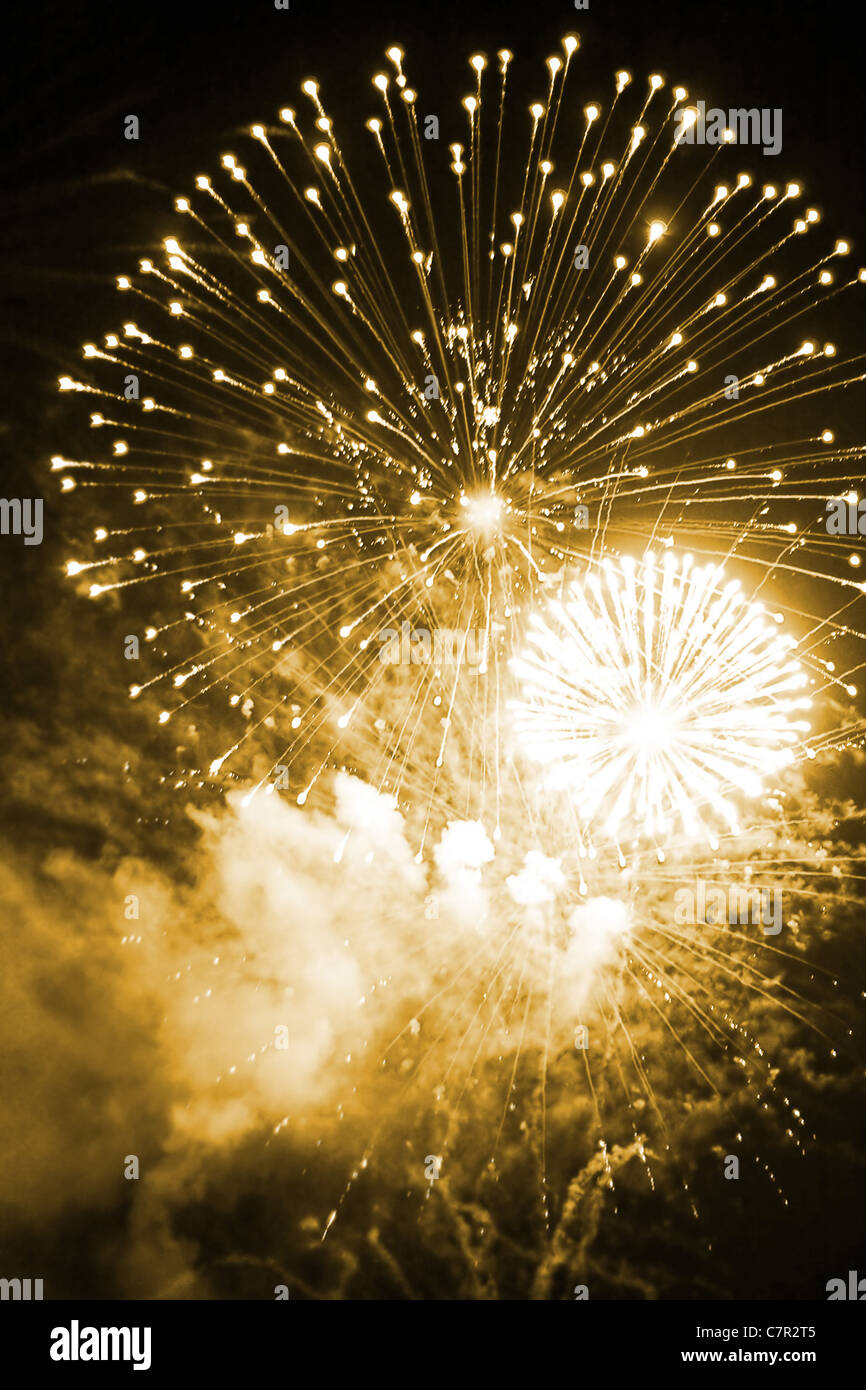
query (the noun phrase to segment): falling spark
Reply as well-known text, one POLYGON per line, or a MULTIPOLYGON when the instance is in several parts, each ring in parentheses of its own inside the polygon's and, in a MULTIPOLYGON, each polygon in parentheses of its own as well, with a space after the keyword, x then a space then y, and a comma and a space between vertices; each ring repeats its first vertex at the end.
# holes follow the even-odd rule
MULTIPOLYGON (((858 360, 798 331, 798 321, 865 280, 847 265, 850 241, 826 236, 799 183, 762 186, 736 167, 725 182, 720 162, 688 192, 676 138, 687 89, 618 72, 607 97, 587 104, 578 141, 558 127, 580 47, 572 34, 547 65, 546 94, 525 111, 506 99, 513 55, 474 55, 465 140, 453 144, 451 209, 434 189, 405 52, 393 45, 372 89, 383 110, 365 123, 383 178, 358 188, 350 173, 357 136, 343 150, 319 80, 302 82, 311 120, 287 105, 275 122, 252 125, 245 157, 230 152, 175 203, 177 225, 161 250, 116 281, 125 306, 121 324, 84 347, 86 374, 60 378, 61 389, 92 405, 93 448, 85 459, 61 459, 65 489, 81 478, 91 499, 109 490, 91 556, 70 557, 69 576, 87 575, 93 601, 145 585, 153 595, 154 663, 130 693, 135 698, 169 687, 154 716, 167 725, 202 699, 224 701, 235 726, 224 748, 207 750, 205 765, 264 786, 285 766, 308 797, 328 768, 362 764, 382 788, 434 801, 440 771, 457 760, 455 729, 469 721, 478 740, 507 698, 497 658, 519 645, 528 614, 563 570, 596 571, 604 559, 659 544, 734 563, 746 589, 780 604, 790 577, 807 577, 818 600, 808 633, 800 611, 791 613, 827 684, 846 688, 844 674, 831 674, 822 652, 863 634, 855 619, 864 591, 842 542, 825 529, 825 500, 852 489, 862 472, 864 447, 826 426, 792 429, 794 403, 828 410, 836 394, 865 379, 858 360), (414 714, 380 724, 390 675, 380 661, 382 634, 407 619, 414 627, 484 633, 481 669, 413 667, 414 714), (436 712, 441 724, 425 792, 414 730, 436 712), (481 161, 482 129, 494 139, 497 157, 481 161)), ((496 789, 495 755, 481 753, 482 785, 496 789)), ((733 164, 737 146, 715 152, 733 164)))
MULTIPOLYGON (((479 1074, 496 1068, 503 1117, 489 1141, 491 1164, 513 1109, 536 1116, 546 1134, 548 1085, 585 1080, 600 1148, 585 1168, 612 1188, 623 1153, 651 1168, 646 1132, 653 1123, 666 1152, 663 1076, 637 1040, 659 1023, 690 1073, 718 1096, 710 1054, 742 1070, 742 1091, 775 1105, 775 1074, 747 1016, 753 999, 802 1020, 800 996, 778 982, 779 949, 744 932, 672 923, 672 895, 697 874, 748 877, 755 861, 809 903, 827 886, 822 846, 789 832, 780 784, 788 762, 862 744, 863 724, 811 736, 798 714, 830 688, 837 700, 857 694, 850 678, 861 664, 863 587, 848 538, 827 534, 828 499, 846 496, 861 484, 865 446, 828 415, 864 381, 861 356, 847 357, 817 332, 818 310, 866 282, 848 263, 851 242, 827 236, 797 182, 762 187, 742 173, 735 146, 708 152, 698 177, 675 143, 687 91, 618 71, 606 94, 595 93, 574 136, 571 97, 578 42, 568 35, 529 108, 507 100, 513 55, 473 56, 461 138, 450 145, 449 196, 434 177, 405 54, 395 46, 372 82, 378 113, 340 142, 316 79, 302 83, 307 116, 286 105, 272 122, 252 125, 243 154, 228 154, 175 203, 174 236, 117 281, 124 312, 111 331, 83 346, 84 365, 59 388, 90 409, 91 446, 79 459, 55 456, 62 491, 101 507, 88 553, 70 556, 69 578, 96 603, 124 591, 130 607, 148 605, 146 665, 128 691, 200 766, 182 770, 244 789, 237 814, 330 814, 334 785, 351 772, 375 800, 338 829, 323 882, 366 872, 382 903, 382 845, 396 816, 438 916, 411 901, 398 929, 383 909, 369 914, 389 968, 367 963, 366 1001, 408 954, 436 980, 421 1002, 405 987, 405 1025, 390 1040, 373 1032, 339 1057, 354 1070, 372 1056, 406 1088, 430 1081, 445 1133, 428 1142, 448 1163, 458 1118, 479 1074), (578 1021, 601 1030, 605 1062, 576 1055, 571 1039, 578 1021), (382 179, 353 180, 358 138, 370 142, 382 179), (414 641, 416 634, 458 633, 446 659, 414 641), (409 658, 382 660, 386 638, 409 658), (218 707, 200 733, 195 710, 218 707), (541 1080, 528 1100, 525 1063, 541 1080)), ((548 1178, 541 1142, 541 1203, 548 1223, 548 1178)))

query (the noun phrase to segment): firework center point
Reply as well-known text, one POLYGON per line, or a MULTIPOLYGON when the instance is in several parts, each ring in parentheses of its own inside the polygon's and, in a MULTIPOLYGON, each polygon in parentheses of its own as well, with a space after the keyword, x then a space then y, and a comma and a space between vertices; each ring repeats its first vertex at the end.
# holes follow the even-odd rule
POLYGON ((504 504, 502 498, 489 488, 461 496, 460 504, 464 511, 464 519, 469 528, 481 535, 490 537, 501 529, 504 504))
POLYGON ((623 737, 637 749, 646 753, 657 753, 670 747, 675 739, 676 731, 675 721, 669 712, 654 704, 649 703, 639 707, 628 716, 623 727, 623 737))

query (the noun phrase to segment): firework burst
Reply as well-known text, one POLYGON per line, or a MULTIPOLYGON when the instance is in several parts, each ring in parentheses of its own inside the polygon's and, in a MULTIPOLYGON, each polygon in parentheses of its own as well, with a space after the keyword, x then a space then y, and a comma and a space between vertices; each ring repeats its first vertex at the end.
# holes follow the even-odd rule
MULTIPOLYGON (((640 553, 653 541, 735 561, 753 591, 791 575, 821 576, 833 600, 805 632, 810 650, 845 634, 863 586, 845 575, 845 546, 821 526, 826 495, 855 487, 863 446, 838 446, 825 421, 803 433, 806 405, 828 410, 831 393, 863 379, 861 370, 797 321, 811 325, 815 307, 866 278, 847 271, 849 243, 826 237, 796 181, 756 189, 749 174, 723 175, 730 146, 716 150, 717 182, 675 140, 688 93, 654 75, 643 88, 619 71, 608 99, 576 107, 568 94, 579 43, 572 35, 547 65, 545 97, 514 114, 506 98, 513 55, 471 58, 472 90, 461 102, 466 136, 450 145, 450 169, 432 158, 422 99, 405 74, 401 49, 388 50, 392 71, 372 79, 384 112, 365 122, 383 173, 380 198, 359 195, 316 80, 302 83, 312 121, 286 106, 275 125, 253 125, 248 158, 225 154, 220 176, 199 175, 192 195, 177 198, 178 234, 117 285, 129 305, 118 329, 84 348, 89 377, 60 380, 93 404, 94 457, 54 460, 64 487, 106 488, 112 506, 89 557, 68 564, 96 601, 115 590, 147 584, 155 597, 150 670, 130 694, 166 689, 159 718, 165 723, 207 694, 229 701, 238 734, 205 765, 248 777, 268 744, 274 752, 258 783, 287 765, 305 800, 323 768, 357 762, 399 795, 416 771, 409 728, 374 729, 367 696, 389 683, 379 659, 382 632, 401 625, 484 633, 485 653, 512 646, 536 597, 568 567, 593 568, 604 553, 640 553)), ((460 662, 448 670, 415 667, 415 722, 462 710, 462 720, 496 718, 505 694, 496 674, 465 697, 460 662)), ((436 756, 440 766, 457 720, 449 720, 436 756)), ((824 683, 841 679, 825 660, 824 683)))
MULTIPOLYGON (((89 553, 66 568, 96 603, 123 590, 132 604, 150 598, 144 673, 129 692, 186 732, 179 788, 232 779, 245 788, 242 817, 262 789, 331 812, 333 776, 358 775, 398 812, 422 883, 411 949, 437 987, 417 1000, 405 986, 405 1024, 389 1039, 371 1029, 369 1052, 402 1078, 395 1101, 430 1072, 446 1114, 436 1151, 446 1153, 469 1089, 495 1084, 503 1116, 484 1155, 490 1163, 519 1098, 546 1125, 549 1077, 585 1081, 607 1181, 613 1144, 649 1167, 641 1109, 664 1134, 658 1075, 644 1057, 645 1031, 659 1019, 691 1074, 719 1095, 706 1052, 742 1067, 744 1089, 766 1106, 776 1078, 744 1014, 756 998, 800 1018, 798 997, 779 973, 791 956, 750 933, 671 924, 671 894, 698 874, 749 880, 755 863, 808 901, 825 885, 821 846, 788 830, 779 776, 787 763, 843 740, 835 731, 807 739, 803 693, 855 695, 859 557, 824 527, 826 499, 855 490, 865 447, 814 416, 865 375, 815 329, 815 310, 866 280, 793 181, 756 187, 729 141, 713 153, 676 145, 687 90, 617 72, 607 97, 576 107, 569 95, 579 42, 571 35, 547 64, 543 96, 515 113, 507 100, 513 55, 471 57, 471 89, 457 109, 464 133, 442 160, 398 47, 373 82, 381 109, 365 126, 383 177, 358 189, 317 80, 302 83, 308 118, 288 106, 175 203, 178 225, 160 252, 117 280, 125 315, 111 332, 84 347, 85 371, 59 383, 91 406, 92 456, 54 459, 63 490, 107 501, 89 553), (194 708, 208 701, 219 709, 219 745, 188 733, 194 708), (573 1032, 589 1020, 605 1039, 600 1061, 576 1053, 573 1032)), ((331 871, 375 874, 378 849, 361 819, 338 820, 331 871)), ((375 982, 385 988, 395 971, 377 960, 375 982)))
POLYGON ((738 830, 738 814, 729 793, 735 787, 754 798, 762 792, 766 777, 789 765, 808 725, 790 716, 811 702, 796 695, 808 678, 791 654, 794 641, 779 634, 760 606, 745 604, 737 581, 725 584, 719 568, 695 569, 668 552, 659 571, 651 554, 640 569, 626 559, 620 572, 604 560, 602 574, 571 585, 566 600, 551 603, 548 620, 535 616, 530 623, 531 651, 512 665, 525 684, 526 700, 516 705, 520 727, 529 754, 550 768, 548 785, 573 787, 583 819, 591 825, 607 802, 603 828, 612 835, 625 821, 664 841, 677 820, 690 835, 698 830, 704 808, 738 830))

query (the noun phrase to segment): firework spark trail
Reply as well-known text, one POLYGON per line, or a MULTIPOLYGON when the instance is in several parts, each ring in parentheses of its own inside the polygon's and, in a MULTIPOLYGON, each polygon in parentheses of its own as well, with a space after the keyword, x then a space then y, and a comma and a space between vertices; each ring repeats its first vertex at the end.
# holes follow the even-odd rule
MULTIPOLYGON (((211 765, 232 764, 262 730, 244 711, 275 687, 298 684, 296 736, 281 746, 263 780, 288 761, 362 759, 380 742, 353 692, 384 677, 376 668, 378 634, 408 616, 434 630, 453 621, 509 641, 537 591, 567 564, 596 565, 604 550, 652 539, 758 566, 764 581, 785 566, 847 586, 856 602, 862 586, 809 560, 832 540, 790 520, 791 509, 855 484, 863 448, 832 449, 833 431, 755 444, 756 417, 773 412, 773 429, 795 402, 863 379, 829 344, 791 338, 795 319, 866 276, 845 277, 848 242, 824 244, 784 277, 773 268, 819 234, 816 209, 791 217, 803 191, 796 182, 754 190, 746 173, 705 190, 700 170, 685 182, 674 130, 689 94, 654 75, 630 118, 631 75, 617 72, 612 101, 586 104, 576 153, 562 159, 575 119, 564 97, 580 44, 570 35, 547 65, 547 93, 530 107, 524 158, 517 160, 506 90, 513 56, 503 49, 493 75, 483 54, 473 56, 474 92, 462 100, 469 141, 451 145, 458 232, 439 216, 441 170, 433 169, 399 47, 387 51, 394 72, 373 77, 385 114, 366 121, 384 171, 381 205, 358 193, 315 79, 301 84, 314 113, 312 134, 288 106, 276 126, 253 125, 249 169, 232 153, 222 157, 224 192, 208 174, 175 206, 196 236, 166 238, 164 264, 149 258, 117 284, 142 315, 84 352, 99 381, 63 378, 60 386, 114 403, 113 415, 94 410, 93 427, 120 433, 108 458, 54 461, 66 487, 128 484, 154 524, 100 528, 94 558, 70 562, 69 573, 87 575, 94 599, 118 586, 179 581, 200 649, 132 687, 134 697, 169 679, 185 699, 163 706, 162 721, 209 692, 224 691, 249 725, 211 765), (710 431, 738 438, 737 457, 690 458, 691 442, 710 431), (126 401, 122 374, 138 374, 154 394, 126 401), (724 370, 740 363, 741 400, 726 398, 724 370), (99 545, 133 535, 135 549, 99 558, 99 545), (315 668, 301 675, 289 654, 315 651, 315 668), (586 269, 575 268, 574 245, 591 249, 586 269)), ((466 699, 457 673, 433 674, 450 713, 486 720, 492 694, 466 699)), ((390 749, 384 762, 399 792, 410 776, 408 758, 390 749)), ((157 651, 177 647, 175 620, 148 629, 157 651)), ((284 698, 272 695, 266 717, 282 722, 284 698)), ((834 616, 818 620, 817 640, 834 635, 834 616)))
POLYGON ((519 732, 530 755, 550 768, 548 786, 573 786, 586 824, 593 824, 606 804, 605 829, 614 834, 624 819, 663 839, 677 817, 691 835, 698 831, 704 807, 736 829, 738 814, 729 794, 734 787, 758 796, 767 776, 794 760, 792 748, 809 725, 789 716, 812 702, 793 695, 808 679, 790 652, 795 643, 776 632, 758 605, 745 606, 737 583, 723 584, 724 574, 714 566, 697 569, 668 552, 659 570, 651 553, 639 568, 627 559, 619 572, 606 560, 600 580, 593 571, 584 585, 572 583, 566 599, 551 604, 549 617, 535 616, 529 627, 533 649, 511 663, 524 682, 524 700, 515 702, 519 732))
MULTIPOLYGON (((828 646, 864 640, 859 557, 824 527, 826 499, 856 491, 866 445, 838 442, 825 417, 832 400, 864 380, 863 356, 844 358, 814 331, 813 311, 866 279, 848 271, 849 243, 825 237, 797 182, 755 188, 748 174, 725 174, 734 150, 679 151, 674 127, 690 97, 653 75, 644 94, 620 71, 610 100, 575 109, 565 96, 579 44, 571 35, 547 65, 547 95, 516 116, 506 96, 513 56, 502 50, 495 73, 475 54, 465 141, 451 143, 448 171, 431 157, 400 48, 373 82, 385 112, 365 123, 383 172, 379 196, 357 187, 314 79, 302 83, 313 122, 284 107, 277 125, 253 125, 247 162, 232 154, 176 203, 178 233, 116 285, 138 316, 84 349, 87 377, 59 383, 92 405, 93 456, 52 460, 64 490, 107 500, 90 553, 66 568, 95 602, 117 591, 154 607, 145 634, 151 664, 129 693, 150 702, 162 688, 161 724, 216 703, 230 737, 179 776, 178 787, 229 778, 245 787, 239 816, 287 770, 297 803, 331 815, 332 774, 357 773, 397 811, 441 912, 432 928, 449 967, 433 969, 424 930, 381 924, 383 948, 407 956, 431 986, 394 1033, 368 1036, 385 1069, 411 1065, 400 1098, 435 1070, 450 1098, 439 1150, 448 1153, 473 1088, 493 1067, 498 1086, 488 1159, 493 1163, 517 1096, 540 1111, 540 1195, 548 1221, 547 1115, 579 1015, 600 1022, 606 1055, 580 1059, 601 1148, 598 1167, 613 1188, 614 1153, 636 1155, 653 1180, 634 1087, 665 1135, 664 1095, 638 1035, 649 1016, 716 1096, 715 1059, 734 1058, 749 1096, 773 1094, 773 1068, 738 1010, 752 997, 831 1037, 780 971, 798 958, 748 934, 671 925, 671 892, 699 875, 749 879, 755 858, 799 900, 821 892, 825 870, 816 846, 796 840, 779 777, 786 763, 859 740, 860 723, 806 735, 799 687, 851 697, 863 652, 830 661, 828 646), (405 628, 460 634, 454 659, 385 654, 405 628), (810 609, 783 585, 808 579, 810 609), (537 654, 507 663, 528 637, 537 654), (566 795, 538 779, 539 761, 566 795)), ((332 867, 339 876, 364 822, 340 824, 332 867)))

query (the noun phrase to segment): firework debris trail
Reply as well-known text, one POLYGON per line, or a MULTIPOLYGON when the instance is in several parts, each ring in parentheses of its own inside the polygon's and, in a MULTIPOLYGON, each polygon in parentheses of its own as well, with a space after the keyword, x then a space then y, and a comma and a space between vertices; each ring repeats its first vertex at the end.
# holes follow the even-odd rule
POLYGON ((519 1095, 538 1120, 542 1201, 547 1217, 547 1091, 567 1048, 594 1110, 606 1182, 613 1187, 604 1109, 618 1086, 628 1105, 618 1150, 651 1165, 631 1099, 635 1086, 663 1137, 665 1098, 634 1035, 656 1016, 696 1075, 718 1095, 715 1052, 736 1056, 756 1097, 773 1091, 773 1071, 738 1007, 757 996, 800 1021, 806 1006, 780 969, 799 955, 746 932, 672 919, 672 895, 700 875, 752 883, 755 864, 807 908, 827 887, 823 848, 800 827, 783 778, 861 737, 854 715, 829 728, 825 704, 854 698, 861 639, 859 556, 824 524, 832 498, 855 500, 865 446, 838 439, 825 418, 837 393, 864 381, 862 354, 848 359, 798 322, 866 279, 794 182, 756 187, 749 173, 730 174, 734 132, 714 151, 680 149, 677 135, 692 108, 686 89, 617 72, 608 102, 566 99, 580 44, 571 35, 547 64, 545 96, 515 113, 506 98, 513 55, 476 56, 448 172, 431 169, 428 120, 396 46, 373 83, 383 110, 365 123, 383 172, 379 191, 356 185, 315 79, 302 82, 311 119, 286 106, 274 124, 252 126, 246 159, 229 153, 177 203, 178 233, 118 282, 124 321, 84 349, 84 372, 59 383, 88 401, 94 443, 89 458, 54 458, 62 490, 103 508, 90 553, 66 569, 95 603, 124 590, 130 605, 152 604, 144 632, 147 673, 128 690, 167 724, 216 706, 231 738, 178 776, 178 791, 228 780, 233 818, 256 817, 255 800, 286 793, 329 826, 330 875, 358 875, 408 854, 418 878, 378 917, 372 951, 352 948, 354 963, 383 986, 402 981, 405 1020, 379 1019, 364 1044, 415 1086, 428 1075, 444 1114, 439 1163, 484 1068, 501 1068, 489 1163, 519 1095), (606 1040, 600 1060, 570 1041, 585 1019, 597 1020, 606 1040), (396 948, 414 961, 410 979, 388 959, 396 948), (810 705, 821 714, 816 732, 794 714, 810 705))

